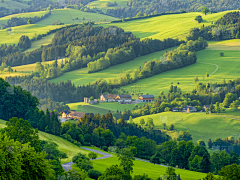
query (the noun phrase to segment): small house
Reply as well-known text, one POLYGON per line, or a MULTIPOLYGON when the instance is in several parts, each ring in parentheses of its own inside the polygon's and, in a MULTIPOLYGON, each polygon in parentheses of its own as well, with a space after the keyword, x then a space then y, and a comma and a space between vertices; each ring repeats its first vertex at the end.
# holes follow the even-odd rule
POLYGON ((132 100, 132 99, 131 95, 127 94, 128 95, 117 95, 117 97, 115 99, 119 102, 131 102, 132 100))
POLYGON ((205 112, 207 108, 210 108, 210 105, 203 105, 203 107, 205 110, 205 112))
POLYGON ((173 110, 171 111, 175 112, 178 112, 179 110, 180 109, 175 107, 171 109, 173 110))
POLYGON ((140 95, 138 98, 139 101, 142 102, 150 102, 154 101, 154 96, 152 95, 140 95))
POLYGON ((73 111, 62 111, 62 118, 71 119, 80 119, 86 114, 84 113, 73 111))
POLYGON ((70 118, 70 115, 71 111, 62 111, 62 118, 70 118))
POLYGON ((188 106, 187 109, 188 114, 189 113, 193 112, 197 112, 197 109, 196 108, 192 106, 188 106))
POLYGON ((117 96, 118 95, 110 94, 101 94, 100 99, 100 101, 111 102, 115 101, 115 99, 117 96))

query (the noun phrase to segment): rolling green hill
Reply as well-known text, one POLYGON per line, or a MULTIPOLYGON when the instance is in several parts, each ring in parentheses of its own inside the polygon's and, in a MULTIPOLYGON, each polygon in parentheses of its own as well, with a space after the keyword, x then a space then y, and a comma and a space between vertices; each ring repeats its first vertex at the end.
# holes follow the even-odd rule
MULTIPOLYGON (((134 163, 133 170, 133 176, 135 175, 139 175, 148 174, 148 177, 153 178, 151 179, 156 179, 163 176, 164 175, 167 168, 167 167, 156 165, 155 165, 151 163, 136 160, 132 163, 134 163)), ((113 157, 101 160, 94 160, 93 162, 93 166, 94 168, 102 173, 106 170, 106 168, 112 165, 119 164, 118 158, 114 155, 113 156, 113 157)), ((176 173, 181 175, 181 179, 184 180, 197 180, 205 177, 207 175, 204 173, 202 173, 191 171, 180 169, 176 169, 176 173)), ((80 171, 80 169, 74 165, 73 164, 73 169, 76 170, 80 171)))
MULTIPOLYGON (((22 17, 20 18, 26 17, 24 18, 28 17, 32 17, 39 16, 39 17, 45 14, 47 12, 45 11, 37 11, 39 12, 35 12, 23 13, 15 14, 7 16, 0 18, 0 26, 3 24, 7 24, 7 21, 13 17, 17 18, 22 17)), ((17 3, 16 0, 15 3, 17 3)))
MULTIPOLYGON (((144 62, 153 60, 155 58, 160 59, 160 58, 166 51, 167 50, 162 50, 164 51, 161 51, 149 54, 144 56, 138 57, 131 61, 114 66, 111 67, 107 69, 103 70, 99 72, 88 74, 88 72, 87 68, 84 68, 69 72, 68 72, 61 76, 57 78, 50 80, 51 82, 55 82, 55 83, 63 81, 67 81, 69 79, 76 85, 81 85, 91 83, 99 78, 109 79, 110 78, 119 77, 119 74, 129 70, 135 70, 133 69, 140 67, 138 66, 143 66, 144 62)), ((173 48, 169 48, 171 49, 166 49, 168 50, 175 49, 173 48)))
POLYGON ((134 35, 141 38, 149 38, 158 39, 175 38, 177 37, 181 39, 186 37, 185 36, 191 28, 196 27, 200 27, 204 24, 205 26, 210 25, 214 21, 215 21, 220 18, 227 13, 233 11, 223 11, 225 12, 221 12, 207 15, 208 16, 203 16, 203 14, 199 12, 194 12, 181 14, 167 15, 137 20, 130 21, 119 23, 114 23, 102 25, 105 27, 110 26, 115 26, 123 28, 125 31, 129 31, 133 32, 134 35), (197 23, 194 19, 197 15, 201 15, 203 18, 203 22, 201 23, 197 23))
POLYGON ((36 24, 43 25, 52 25, 53 23, 58 21, 58 20, 65 24, 70 24, 74 23, 76 24, 89 21, 94 21, 97 23, 101 21, 99 20, 106 19, 109 23, 109 21, 118 19, 110 16, 94 13, 84 12, 79 10, 73 9, 58 9, 52 11, 50 16, 39 22, 36 24), (79 19, 74 19, 77 18, 79 19), (84 17, 84 21, 83 19, 84 17))
POLYGON ((6 29, 0 30, 0 35, 1 39, 0 40, 0 44, 16 44, 19 42, 19 38, 23 35, 27 35, 30 39, 38 35, 39 34, 44 34, 50 30, 58 28, 63 26, 65 25, 47 25, 33 24, 29 24, 27 25, 17 26, 12 28, 12 32, 8 32, 6 29))
POLYGON ((114 3, 115 1, 115 0, 98 0, 96 1, 90 2, 88 5, 88 7, 95 7, 103 9, 105 12, 107 8, 108 9, 112 9, 116 8, 125 7, 127 6, 127 0, 118 0, 116 1, 117 3, 119 5, 112 7, 108 7, 107 4, 109 2, 114 3))
POLYGON ((16 1, 6 0, 3 1, 5 2, 0 2, 0 6, 2 7, 6 7, 5 8, 13 10, 16 9, 28 8, 30 6, 24 3, 21 3, 16 1))
MULTIPOLYGON (((19 66, 12 67, 12 68, 14 71, 16 70, 17 72, 10 72, 12 73, 7 72, 7 71, 6 67, 5 70, 1 73, 0 71, 0 77, 4 78, 10 76, 23 76, 28 74, 35 70, 36 63, 32 63, 34 64, 31 64, 19 66)), ((54 62, 55 60, 51 61, 49 61, 42 63, 43 65, 46 64, 50 64, 54 62)), ((62 59, 59 59, 58 62, 59 66, 62 62, 62 59)))
MULTIPOLYGON (((240 125, 240 120, 233 119, 234 117, 228 115, 233 113, 230 111, 226 114, 222 113, 218 115, 214 114, 210 114, 208 115, 204 113, 192 113, 170 112, 166 112, 150 115, 139 117, 132 120, 136 123, 139 123, 141 118, 145 118, 144 119, 146 123, 148 117, 153 119, 155 128, 163 129, 163 123, 166 123, 167 129, 173 123, 175 130, 169 132, 168 130, 169 135, 173 138, 177 138, 179 131, 190 131, 191 136, 192 134, 193 141, 196 145, 198 139, 204 140, 206 144, 210 137, 213 141, 217 138, 225 138, 231 136, 235 137, 236 140, 240 137, 239 133, 240 125)), ((235 118, 239 116, 240 116, 240 111, 234 113, 236 115, 235 118)))
MULTIPOLYGON (((78 153, 80 152, 84 154, 88 154, 88 151, 84 150, 68 141, 60 137, 43 132, 39 131, 39 136, 41 140, 46 140, 51 141, 57 144, 60 151, 65 152, 67 154, 68 158, 64 159, 61 160, 61 163, 71 162, 73 157, 74 156, 78 153)), ((4 128, 5 126, 6 121, 2 120, 0 120, 0 128, 4 128)), ((98 154, 98 157, 100 157, 103 155, 98 154)))

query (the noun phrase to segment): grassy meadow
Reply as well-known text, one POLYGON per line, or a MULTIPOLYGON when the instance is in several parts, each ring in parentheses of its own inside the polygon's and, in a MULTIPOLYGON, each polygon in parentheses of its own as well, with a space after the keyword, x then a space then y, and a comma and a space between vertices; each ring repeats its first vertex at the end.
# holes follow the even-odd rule
MULTIPOLYGON (((166 51, 167 50, 162 50, 164 51, 160 51, 149 54, 144 56, 138 57, 131 61, 117 65, 111 67, 107 69, 103 70, 99 72, 88 74, 88 69, 86 68, 79 69, 74 71, 68 72, 61 76, 57 78, 50 80, 52 82, 57 82, 66 81, 69 79, 76 85, 81 85, 91 83, 99 78, 107 79, 111 79, 115 77, 119 77, 119 74, 129 70, 135 70, 133 69, 140 67, 138 66, 143 66, 145 61, 150 61, 156 58, 160 59, 166 51)), ((168 51, 175 48, 169 48, 168 51)))
MULTIPOLYGON (((171 124, 175 125, 174 126, 175 130, 171 131, 168 131, 168 133, 173 139, 178 137, 178 131, 189 131, 192 136, 195 145, 199 139, 204 140, 206 144, 210 137, 213 141, 217 138, 225 138, 231 136, 235 137, 235 139, 240 137, 239 134, 240 124, 240 120, 235 120, 228 116, 233 113, 230 109, 227 116, 223 113, 219 114, 220 115, 214 114, 210 114, 208 115, 204 113, 192 113, 170 112, 166 112, 150 115, 139 117, 132 120, 136 123, 139 123, 141 118, 147 121, 148 117, 153 119, 155 127, 164 130, 163 123, 166 123, 168 129, 171 124)), ((233 114, 240 116, 240 111, 238 111, 233 114)))
MULTIPOLYGON (((45 11, 39 11, 35 12, 31 12, 25 13, 14 14, 0 18, 0 26, 3 24, 7 24, 7 21, 13 17, 18 18, 24 18, 28 17, 28 18, 32 17, 39 16, 39 17, 45 14, 47 12, 45 11)), ((16 1, 13 2, 17 3, 16 1)))
POLYGON ((127 0, 118 0, 116 1, 117 3, 119 5, 112 7, 108 7, 107 4, 109 2, 114 3, 115 1, 115 0, 99 0, 91 2, 88 4, 88 7, 95 7, 103 9, 103 11, 106 11, 106 9, 111 9, 125 7, 127 6, 127 0))
POLYGON ((140 38, 149 38, 158 39, 175 38, 177 37, 181 39, 184 39, 186 35, 191 28, 204 26, 203 25, 203 24, 206 26, 211 24, 213 22, 220 18, 227 13, 232 11, 226 11, 217 13, 211 14, 209 14, 205 16, 201 13, 199 12, 193 12, 181 14, 167 15, 156 17, 131 21, 124 22, 120 23, 114 23, 102 25, 106 27, 111 26, 115 26, 123 28, 125 31, 129 31, 133 32, 134 35, 140 38), (197 15, 201 15, 203 19, 203 23, 197 23, 194 19, 197 15))
MULTIPOLYGON (((16 71, 18 72, 10 72, 12 73, 7 72, 7 68, 6 67, 2 73, 0 71, 0 78, 1 76, 4 80, 5 77, 12 76, 23 76, 28 74, 32 72, 33 71, 35 71, 36 63, 32 63, 34 64, 29 64, 25 65, 12 67, 13 71, 17 70, 16 71)), ((46 64, 50 64, 54 62, 55 60, 51 61, 49 61, 42 63, 42 65, 46 64)), ((59 66, 62 62, 62 59, 59 59, 58 62, 59 66)))
MULTIPOLYGON (((164 175, 167 168, 167 167, 156 165, 150 163, 137 160, 134 161, 133 171, 132 175, 143 175, 144 173, 148 175, 148 177, 153 178, 151 179, 156 179, 164 175)), ((103 173, 105 172, 106 168, 112 165, 119 164, 118 158, 114 155, 112 155, 114 156, 106 159, 98 160, 94 160, 93 162, 93 168, 103 173)), ((176 169, 175 173, 180 174, 182 180, 197 180, 206 176, 206 174, 204 173, 197 172, 180 169, 176 169)), ((80 169, 75 165, 74 165, 71 167, 75 170, 80 171, 80 169)))
MULTIPOLYGON (((61 163, 71 162, 73 157, 78 153, 80 152, 84 154, 88 154, 89 151, 84 150, 68 141, 60 137, 43 132, 39 131, 39 137, 42 141, 43 140, 51 141, 57 144, 60 151, 65 152, 67 154, 68 158, 63 159, 62 158, 61 163)), ((4 128, 5 126, 6 121, 2 120, 0 120, 0 128, 4 128)), ((98 157, 102 157, 102 155, 98 154, 98 157)))
POLYGON ((0 44, 15 44, 17 45, 21 36, 23 35, 27 35, 30 39, 40 34, 44 34, 48 32, 50 30, 58 28, 63 26, 65 25, 48 25, 32 24, 29 24, 20 26, 12 27, 12 31, 10 32, 9 33, 6 29, 0 30, 0 35, 1 39, 0 40, 0 44))
POLYGON ((30 6, 25 3, 22 3, 15 1, 8 0, 4 0, 4 2, 0 2, 0 6, 3 7, 4 7, 8 9, 14 10, 15 9, 20 9, 27 8, 30 6))
MULTIPOLYGON (((127 110, 132 110, 135 104, 120 104, 117 102, 105 102, 94 105, 91 105, 87 103, 81 102, 77 103, 72 103, 66 104, 71 108, 69 109, 74 110, 78 112, 89 113, 95 113, 93 114, 100 113, 102 115, 108 113, 110 109, 111 112, 116 112, 117 110, 122 112, 126 109, 127 110)), ((140 106, 142 104, 141 102, 140 106)), ((139 104, 138 105, 139 107, 139 104)))
POLYGON ((100 22, 101 19, 105 19, 109 21, 118 19, 110 16, 94 13, 84 12, 79 10, 73 9, 67 8, 69 9, 62 9, 52 10, 51 15, 48 17, 37 23, 37 24, 42 25, 51 25, 55 22, 60 21, 65 24, 73 24, 71 23, 78 24, 84 22, 91 21, 100 22), (79 19, 74 19, 77 18, 79 19), (84 20, 82 19, 85 18, 84 20))

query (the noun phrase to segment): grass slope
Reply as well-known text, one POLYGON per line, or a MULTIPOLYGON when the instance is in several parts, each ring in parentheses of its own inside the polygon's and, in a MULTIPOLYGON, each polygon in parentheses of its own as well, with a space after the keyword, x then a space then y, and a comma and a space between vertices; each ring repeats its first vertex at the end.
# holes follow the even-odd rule
POLYGON ((110 26, 117 26, 123 28, 124 30, 133 32, 134 35, 141 38, 148 38, 159 39, 174 38, 178 37, 180 38, 184 38, 185 36, 191 28, 195 27, 199 27, 203 26, 203 24, 206 26, 211 24, 211 22, 215 21, 220 18, 227 13, 233 11, 223 11, 225 12, 221 12, 207 15, 208 16, 203 16, 203 14, 199 12, 195 12, 180 14, 171 15, 167 15, 156 17, 125 22, 119 23, 106 24, 104 25, 105 27, 110 26), (197 15, 201 15, 203 18, 203 22, 201 23, 197 23, 194 19, 197 15))
POLYGON ((226 81, 231 80, 239 76, 240 60, 240 51, 232 50, 209 50, 207 49, 197 52, 197 63, 180 69, 173 70, 141 80, 133 84, 124 87, 126 90, 131 92, 132 88, 141 86, 141 92, 145 94, 147 93, 151 94, 158 95, 160 91, 168 92, 171 82, 176 86, 178 81, 181 84, 177 85, 184 91, 190 91, 194 89, 196 85, 193 81, 194 77, 197 75, 201 82, 205 83, 209 82, 217 82, 221 81, 225 78, 226 81), (214 74, 206 78, 206 73, 212 74, 215 70, 218 70, 214 74), (224 57, 220 57, 220 52, 224 52, 224 57), (205 76, 204 80, 201 79, 205 76))
POLYGON ((100 19, 108 19, 109 21, 118 19, 110 16, 94 13, 84 12, 79 10, 73 9, 58 9, 52 11, 50 16, 43 20, 37 23, 37 24, 44 25, 52 25, 53 23, 58 21, 58 20, 65 24, 70 24, 74 23, 76 24, 88 21, 92 21, 99 22, 100 19), (78 20, 74 19, 78 17, 78 20), (85 20, 82 19, 85 18, 85 20))
MULTIPOLYGON (((115 77, 119 77, 119 74, 129 70, 135 70, 133 69, 140 67, 138 66, 143 66, 144 62, 153 60, 155 58, 159 59, 166 51, 167 50, 162 50, 164 51, 161 51, 149 54, 149 55, 138 57, 131 61, 111 67, 102 71, 94 73, 88 74, 88 72, 87 68, 84 68, 69 72, 68 72, 61 76, 57 78, 50 80, 51 82, 55 82, 55 83, 63 81, 67 81, 69 79, 76 85, 81 85, 91 83, 99 78, 109 79, 110 78, 111 79, 115 77)), ((173 49, 174 48, 170 48, 169 50, 173 49)))
MULTIPOLYGON (((134 161, 133 172, 132 176, 137 175, 143 175, 144 173, 148 175, 148 177, 153 178, 151 179, 156 179, 160 177, 164 176, 167 167, 156 165, 150 163, 137 160, 134 161)), ((119 164, 118 158, 114 155, 112 155, 114 156, 103 160, 94 160, 93 162, 93 168, 103 173, 105 172, 106 168, 112 165, 119 164)), ((182 180, 196 180, 204 178, 206 175, 207 174, 197 172, 180 169, 176 169, 175 173, 180 174, 182 180)), ((74 165, 72 166, 74 170, 80 171, 80 169, 74 165)))
POLYGON ((8 9, 14 10, 15 9, 20 9, 27 8, 30 6, 24 3, 22 3, 15 1, 8 0, 4 0, 4 2, 0 2, 0 6, 3 7, 7 8, 8 9))
POLYGON ((72 103, 66 104, 71 108, 69 109, 74 110, 78 112, 89 113, 95 113, 93 114, 100 113, 102 115, 108 113, 110 109, 111 112, 116 112, 117 110, 122 112, 126 109, 127 110, 132 110, 135 104, 120 104, 117 102, 108 102, 100 103, 95 105, 91 105, 87 103, 81 102, 77 103, 72 103))
MULTIPOLYGON (((168 128, 172 123, 176 130, 169 132, 173 139, 177 137, 179 131, 185 131, 189 130, 195 144, 197 143, 197 140, 201 139, 207 142, 210 137, 213 141, 217 138, 225 138, 231 136, 235 137, 235 139, 239 138, 240 120, 235 120, 231 118, 227 118, 223 113, 219 115, 213 114, 206 115, 205 113, 192 113, 168 112, 161 113, 145 116, 139 117, 132 120, 136 123, 139 123, 141 118, 145 118, 144 119, 146 123, 148 117, 153 119, 155 127, 158 128, 163 129, 163 123, 167 123, 166 124, 168 128)), ((235 113, 240 117, 240 111, 235 113)), ((232 111, 229 111, 228 114, 232 114, 232 111)))
MULTIPOLYGON (((19 66, 12 67, 12 68, 14 71, 16 70, 17 72, 11 72, 13 73, 6 72, 6 69, 5 67, 5 71, 1 72, 3 73, 0 72, 0 77, 4 78, 10 76, 23 76, 28 74, 35 70, 36 63, 32 63, 34 64, 31 64, 19 66)), ((50 64, 54 62, 55 60, 51 61, 49 61, 42 63, 42 65, 46 64, 50 64)), ((59 66, 62 62, 62 59, 59 59, 58 62, 59 66)))
POLYGON ((43 34, 50 30, 58 28, 65 25, 47 25, 33 24, 29 24, 27 25, 17 26, 12 28, 12 32, 7 32, 6 29, 0 30, 0 35, 1 39, 0 40, 0 44, 16 44, 18 43, 21 36, 23 35, 27 35, 30 39, 34 37, 39 34, 43 34))
MULTIPOLYGON (((61 163, 71 162, 73 157, 78 153, 80 152, 84 154, 88 154, 89 152, 85 150, 84 150, 68 141, 60 137, 43 132, 39 131, 39 136, 41 140, 44 140, 51 141, 57 144, 60 151, 65 152, 67 154, 68 158, 64 159, 61 160, 61 163)), ((5 126, 6 121, 2 120, 0 120, 0 128, 4 128, 5 126)), ((98 157, 102 157, 102 155, 98 154, 98 157)))
MULTIPOLYGON (((33 17, 37 16, 39 17, 45 14, 47 12, 45 11, 39 11, 37 12, 33 12, 23 13, 15 14, 7 16, 0 18, 0 26, 3 24, 7 24, 7 21, 13 17, 17 18, 22 17, 20 18, 26 17, 24 18, 29 17, 33 17)), ((17 3, 16 0, 15 3, 17 3)))
POLYGON ((127 0, 118 0, 116 1, 117 3, 119 5, 112 7, 108 7, 107 4, 109 2, 114 3, 115 1, 115 0, 99 0, 91 2, 88 4, 88 7, 95 7, 103 9, 105 12, 107 8, 108 9, 111 9, 125 7, 127 6, 127 0))

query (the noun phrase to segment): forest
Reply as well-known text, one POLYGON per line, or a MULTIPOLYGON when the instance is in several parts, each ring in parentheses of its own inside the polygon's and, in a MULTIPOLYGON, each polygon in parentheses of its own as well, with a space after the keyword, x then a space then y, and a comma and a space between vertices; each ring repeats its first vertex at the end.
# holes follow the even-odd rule
POLYGON ((147 15, 156 14, 164 12, 172 12, 185 11, 189 12, 196 11, 201 11, 201 7, 206 5, 210 10, 212 12, 216 12, 228 10, 236 9, 240 7, 240 2, 233 0, 222 1, 204 0, 196 1, 198 0, 155 0, 151 1, 141 0, 129 0, 127 3, 127 7, 118 8, 114 9, 108 9, 106 13, 115 17, 121 18, 134 17, 139 13, 141 13, 146 16, 147 15))

